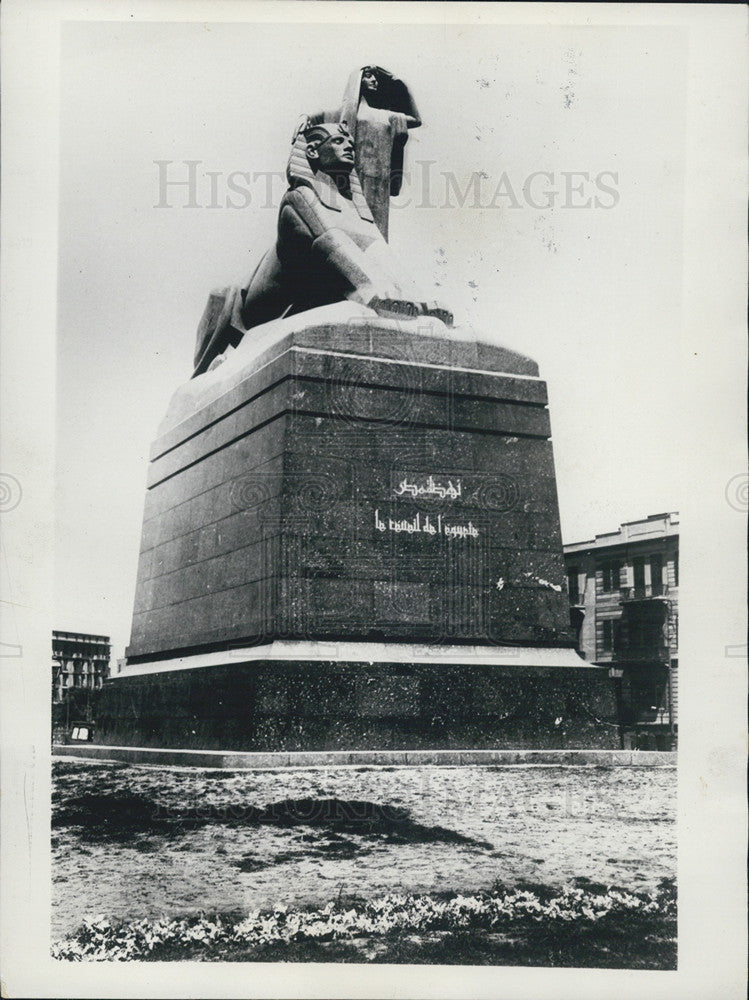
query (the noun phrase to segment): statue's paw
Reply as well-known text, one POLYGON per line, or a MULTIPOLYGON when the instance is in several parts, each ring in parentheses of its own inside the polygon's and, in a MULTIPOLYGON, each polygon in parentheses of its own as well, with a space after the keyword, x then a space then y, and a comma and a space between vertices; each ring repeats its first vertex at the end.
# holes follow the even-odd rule
POLYGON ((404 316, 410 318, 416 317, 420 314, 421 310, 418 304, 408 300, 392 298, 382 298, 375 296, 368 303, 369 307, 375 310, 379 315, 404 316))
POLYGON ((422 311, 423 315, 432 316, 440 320, 448 326, 452 326, 454 318, 452 312, 447 309, 443 306, 436 302, 432 301, 430 302, 422 303, 422 311))

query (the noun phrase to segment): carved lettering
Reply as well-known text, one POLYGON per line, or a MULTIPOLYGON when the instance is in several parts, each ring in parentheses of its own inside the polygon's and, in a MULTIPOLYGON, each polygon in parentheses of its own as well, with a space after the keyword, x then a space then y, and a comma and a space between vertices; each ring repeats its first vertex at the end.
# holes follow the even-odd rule
POLYGON ((442 535, 449 539, 461 539, 476 538, 480 535, 478 528, 469 520, 468 524, 455 524, 449 523, 443 519, 442 515, 437 516, 436 524, 428 514, 422 518, 421 512, 417 512, 412 518, 393 518, 388 516, 387 522, 381 518, 379 508, 374 511, 374 521, 375 529, 380 532, 390 531, 397 534, 404 533, 410 534, 424 533, 430 536, 442 535))
POLYGON ((456 479, 455 484, 450 478, 446 484, 437 482, 432 474, 427 477, 413 476, 409 478, 407 474, 393 491, 393 495, 397 497, 408 496, 414 499, 426 496, 454 500, 461 498, 462 494, 462 485, 460 479, 456 479))

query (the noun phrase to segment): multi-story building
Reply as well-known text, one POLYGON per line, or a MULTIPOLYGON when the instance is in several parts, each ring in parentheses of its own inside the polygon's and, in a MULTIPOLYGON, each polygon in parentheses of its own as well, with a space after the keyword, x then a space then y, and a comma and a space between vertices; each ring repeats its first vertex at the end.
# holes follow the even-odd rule
POLYGON ((104 681, 109 675, 110 652, 111 648, 108 636, 59 631, 52 631, 52 695, 53 703, 58 704, 64 700, 66 691, 75 690, 96 690, 102 687, 104 681))
POLYGON ((617 531, 595 536, 593 540, 564 545, 569 592, 571 624, 576 635, 578 651, 585 659, 600 665, 607 665, 617 684, 622 745, 628 747, 668 749, 676 745, 678 697, 678 563, 679 515, 673 511, 622 524, 617 531))

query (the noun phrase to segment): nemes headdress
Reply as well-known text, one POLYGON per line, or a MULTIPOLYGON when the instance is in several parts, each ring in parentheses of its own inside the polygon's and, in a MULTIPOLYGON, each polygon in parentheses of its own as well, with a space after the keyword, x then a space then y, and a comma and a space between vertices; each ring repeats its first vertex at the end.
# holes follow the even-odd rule
POLYGON ((322 123, 310 125, 303 128, 303 133, 308 149, 315 148, 333 135, 337 134, 351 136, 346 121, 331 123, 322 123))
MULTIPOLYGON (((310 147, 314 148, 336 133, 350 135, 346 121, 310 125, 308 116, 302 116, 298 122, 292 138, 292 147, 287 169, 287 178, 291 188, 303 184, 313 187, 325 206, 339 211, 338 205, 330 197, 330 193, 325 185, 320 183, 307 158, 307 151, 310 147)), ((365 199, 356 170, 352 168, 349 182, 353 202, 361 218, 374 224, 374 219, 365 199)))

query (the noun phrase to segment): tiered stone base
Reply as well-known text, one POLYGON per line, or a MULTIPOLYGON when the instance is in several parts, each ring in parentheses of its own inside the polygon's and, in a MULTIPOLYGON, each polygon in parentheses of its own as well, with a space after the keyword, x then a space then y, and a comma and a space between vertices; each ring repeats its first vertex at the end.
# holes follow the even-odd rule
POLYGON ((131 637, 125 667, 105 688, 96 737, 112 744, 259 751, 478 748, 614 748, 618 742, 612 680, 573 653, 546 390, 533 359, 432 322, 394 322, 345 302, 260 328, 218 367, 178 388, 152 449, 131 637))
POLYGON ((409 647, 344 644, 335 655, 309 652, 308 644, 286 643, 258 649, 256 656, 247 650, 145 664, 107 682, 96 732, 97 744, 249 751, 449 749, 615 749, 620 747, 611 682, 604 669, 582 666, 572 651, 467 647, 461 660, 461 650, 409 647))

